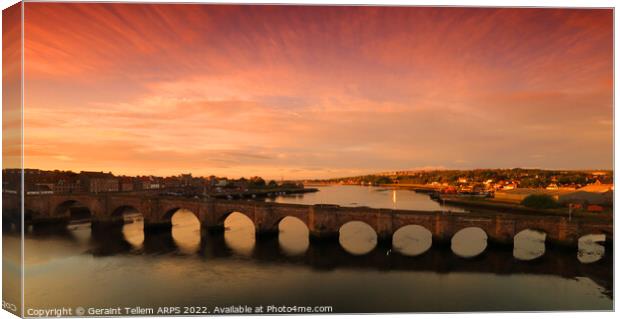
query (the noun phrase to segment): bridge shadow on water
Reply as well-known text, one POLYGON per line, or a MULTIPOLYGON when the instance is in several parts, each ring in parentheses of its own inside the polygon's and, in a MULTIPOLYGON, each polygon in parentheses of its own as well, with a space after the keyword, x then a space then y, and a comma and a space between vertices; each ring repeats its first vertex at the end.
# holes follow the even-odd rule
MULTIPOLYGON (((240 255, 227 241, 223 233, 212 234, 204 230, 199 231, 200 240, 194 251, 185 250, 170 231, 145 234, 143 241, 139 244, 129 242, 122 227, 113 227, 100 230, 92 230, 88 239, 88 253, 95 257, 102 257, 120 255, 166 255, 193 256, 207 262, 211 260, 231 258, 248 262, 297 265, 311 268, 317 271, 329 271, 341 268, 356 269, 372 269, 382 271, 410 271, 444 273, 460 272, 469 273, 488 273, 500 275, 523 274, 550 275, 575 279, 579 277, 589 278, 605 289, 606 295, 613 299, 613 249, 606 249, 601 259, 592 263, 580 263, 576 251, 554 247, 546 249, 543 255, 533 260, 520 260, 514 257, 512 247, 489 245, 480 255, 470 258, 462 258, 455 254, 449 245, 432 245, 430 249, 418 256, 407 256, 397 253, 388 246, 378 245, 368 253, 363 255, 352 255, 336 242, 319 243, 311 242, 305 251, 295 255, 289 254, 282 246, 277 236, 256 240, 250 253, 240 255)), ((30 236, 41 238, 52 237, 69 241, 80 241, 75 231, 60 227, 46 228, 30 232, 30 236)))

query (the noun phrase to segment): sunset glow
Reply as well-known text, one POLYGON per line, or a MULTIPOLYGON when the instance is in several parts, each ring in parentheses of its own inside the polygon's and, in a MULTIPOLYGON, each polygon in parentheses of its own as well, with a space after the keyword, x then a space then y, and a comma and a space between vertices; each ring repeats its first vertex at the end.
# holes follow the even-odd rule
POLYGON ((170 175, 191 172, 196 175, 263 176, 270 178, 319 178, 428 167, 451 168, 526 167, 561 169, 611 168, 613 153, 613 26, 612 10, 431 8, 401 7, 328 7, 272 6, 26 3, 25 10, 24 166, 29 168, 110 171, 119 174, 170 175))

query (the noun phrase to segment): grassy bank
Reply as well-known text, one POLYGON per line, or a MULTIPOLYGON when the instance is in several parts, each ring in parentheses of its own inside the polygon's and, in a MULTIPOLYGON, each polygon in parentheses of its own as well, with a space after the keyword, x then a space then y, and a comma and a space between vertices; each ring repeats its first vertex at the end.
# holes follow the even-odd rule
MULTIPOLYGON (((517 203, 498 201, 491 198, 472 198, 456 196, 448 196, 444 195, 441 196, 442 202, 455 206, 459 206, 477 210, 500 211, 508 213, 534 214, 543 215, 555 215, 568 216, 569 213, 568 208, 564 207, 549 209, 539 209, 526 207, 517 203)), ((573 217, 599 218, 606 219, 613 219, 613 213, 610 209, 602 212, 574 212, 570 215, 573 217)))

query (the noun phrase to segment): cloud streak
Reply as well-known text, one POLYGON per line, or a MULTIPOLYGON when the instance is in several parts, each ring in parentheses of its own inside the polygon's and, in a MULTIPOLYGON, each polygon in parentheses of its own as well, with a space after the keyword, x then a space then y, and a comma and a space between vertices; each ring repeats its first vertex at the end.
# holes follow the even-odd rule
POLYGON ((611 10, 362 7, 98 4, 71 4, 27 3, 25 12, 26 98, 26 151, 28 167, 111 170, 131 174, 175 174, 190 170, 196 174, 255 175, 298 178, 332 176, 417 167, 485 167, 610 168, 612 164, 612 14, 611 10))

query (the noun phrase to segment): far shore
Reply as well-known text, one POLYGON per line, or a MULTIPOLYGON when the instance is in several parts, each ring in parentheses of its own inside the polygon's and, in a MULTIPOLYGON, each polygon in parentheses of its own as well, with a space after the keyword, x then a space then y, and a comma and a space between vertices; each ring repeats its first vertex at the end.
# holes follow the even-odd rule
MULTIPOLYGON (((539 209, 526 207, 517 202, 502 201, 492 198, 479 198, 463 196, 442 194, 438 202, 482 212, 487 211, 504 211, 507 213, 529 213, 543 215, 550 215, 559 216, 557 215, 569 216, 569 212, 568 208, 564 207, 549 209, 539 209)), ((440 188, 429 185, 413 184, 379 184, 372 186, 399 189, 407 189, 422 193, 430 193, 437 192, 440 188)), ((575 217, 581 217, 601 219, 611 219, 613 215, 609 209, 602 212, 585 212, 581 211, 571 212, 570 216, 575 217)), ((366 185, 330 183, 324 183, 316 182, 314 183, 304 183, 305 186, 364 186, 366 185)))

